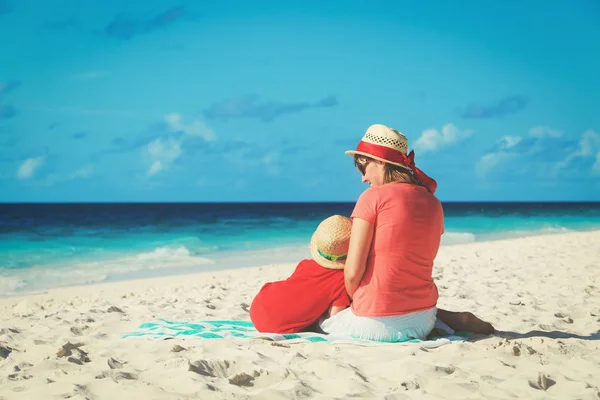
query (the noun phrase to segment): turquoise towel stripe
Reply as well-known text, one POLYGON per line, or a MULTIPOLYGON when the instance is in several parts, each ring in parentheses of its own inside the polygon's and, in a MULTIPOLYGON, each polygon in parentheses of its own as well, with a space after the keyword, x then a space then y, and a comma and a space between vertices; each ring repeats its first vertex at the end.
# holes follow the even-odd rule
MULTIPOLYGON (((225 339, 229 338, 240 339, 265 339, 293 343, 301 342, 314 343, 320 342, 333 343, 380 344, 384 343, 348 337, 339 337, 309 332, 290 334, 262 333, 257 331, 251 321, 221 320, 211 320, 196 322, 175 321, 163 319, 152 322, 147 322, 140 324, 136 331, 124 334, 122 338, 134 337, 139 338, 162 339, 180 337, 194 337, 206 339, 225 339)), ((464 332, 458 332, 450 336, 437 337, 424 341, 406 338, 396 344, 418 343, 426 347, 435 347, 455 341, 464 341, 471 337, 471 334, 464 332)))

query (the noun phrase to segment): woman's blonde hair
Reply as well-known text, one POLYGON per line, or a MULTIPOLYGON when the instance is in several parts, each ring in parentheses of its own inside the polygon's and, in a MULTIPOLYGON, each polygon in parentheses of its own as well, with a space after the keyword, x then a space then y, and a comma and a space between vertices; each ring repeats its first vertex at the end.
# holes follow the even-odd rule
MULTIPOLYGON (((412 171, 411 171, 406 168, 385 162, 384 163, 384 183, 392 183, 396 182, 413 184, 423 186, 423 183, 413 175, 412 171)), ((367 162, 371 162, 376 160, 369 157, 357 154, 353 156, 355 160, 355 165, 359 164, 363 165, 367 162)))
POLYGON ((419 185, 423 184, 413 175, 412 171, 402 167, 392 164, 384 163, 384 183, 390 183, 397 182, 414 184, 419 185))

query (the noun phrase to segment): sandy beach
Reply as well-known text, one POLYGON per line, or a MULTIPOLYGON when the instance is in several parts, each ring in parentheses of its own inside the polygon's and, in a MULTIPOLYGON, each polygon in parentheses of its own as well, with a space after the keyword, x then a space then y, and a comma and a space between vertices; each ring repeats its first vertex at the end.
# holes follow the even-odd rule
POLYGON ((322 398, 425 399, 517 398, 528 399, 600 399, 600 231, 567 233, 442 247, 436 261, 435 278, 441 293, 439 308, 471 311, 492 323, 498 331, 496 335, 446 345, 435 349, 422 349, 418 344, 370 346, 311 343, 291 344, 261 340, 206 339, 196 338, 160 340, 121 337, 141 324, 158 318, 191 321, 214 319, 248 320, 248 306, 263 283, 288 277, 296 264, 275 265, 189 275, 56 289, 40 294, 0 299, 0 399, 204 399, 245 398, 270 399, 322 398))

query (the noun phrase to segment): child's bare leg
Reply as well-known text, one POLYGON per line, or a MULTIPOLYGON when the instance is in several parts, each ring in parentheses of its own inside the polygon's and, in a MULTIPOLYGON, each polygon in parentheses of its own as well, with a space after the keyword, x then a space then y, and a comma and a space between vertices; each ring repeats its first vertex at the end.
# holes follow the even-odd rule
POLYGON ((464 331, 481 334, 491 334, 495 332, 494 328, 491 324, 480 319, 470 312, 453 312, 441 309, 437 309, 437 318, 456 331, 464 331))

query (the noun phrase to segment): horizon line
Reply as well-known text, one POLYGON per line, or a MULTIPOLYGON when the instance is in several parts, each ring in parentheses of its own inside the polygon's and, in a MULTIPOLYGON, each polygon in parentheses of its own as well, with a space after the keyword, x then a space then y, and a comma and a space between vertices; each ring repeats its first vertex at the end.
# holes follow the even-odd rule
MULTIPOLYGON (((352 201, 244 201, 151 201, 58 201, 36 202, 6 202, 0 201, 0 206, 5 205, 60 205, 83 204, 93 205, 100 204, 129 204, 133 205, 140 204, 351 204, 356 203, 356 200, 352 201)), ((531 203, 540 204, 577 203, 600 204, 600 200, 459 200, 443 201, 439 200, 443 203, 466 203, 509 204, 516 204, 531 203)))

